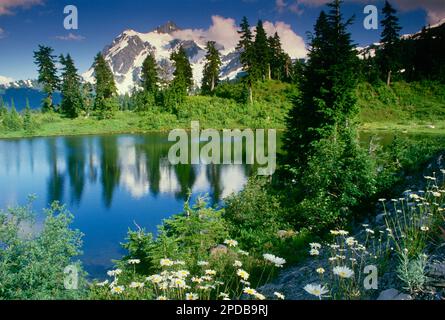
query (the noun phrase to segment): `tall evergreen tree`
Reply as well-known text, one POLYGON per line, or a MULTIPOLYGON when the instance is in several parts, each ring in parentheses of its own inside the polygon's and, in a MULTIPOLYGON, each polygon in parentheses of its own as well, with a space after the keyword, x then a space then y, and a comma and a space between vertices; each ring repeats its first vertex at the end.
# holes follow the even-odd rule
POLYGON ((54 109, 53 102, 53 93, 59 89, 59 79, 57 75, 56 60, 56 56, 52 54, 54 50, 50 47, 39 45, 39 49, 34 52, 34 56, 35 64, 37 65, 39 74, 38 79, 39 83, 43 85, 43 90, 47 96, 44 101, 43 108, 49 110, 54 109))
POLYGON ((253 41, 253 37, 247 17, 243 17, 242 21, 240 25, 240 29, 238 32, 240 36, 240 40, 237 46, 237 50, 240 51, 240 61, 243 66, 243 70, 248 73, 250 73, 254 63, 253 41))
POLYGON ((377 56, 382 73, 386 80, 388 87, 391 83, 391 78, 393 73, 398 71, 400 67, 400 34, 401 28, 399 24, 399 20, 396 14, 397 12, 388 1, 386 1, 382 11, 384 18, 381 22, 383 29, 381 37, 382 48, 378 51, 377 56))
POLYGON ((61 90, 62 96, 61 109, 64 114, 71 118, 77 118, 83 108, 83 101, 81 91, 81 82, 80 77, 76 68, 73 60, 69 54, 65 56, 61 55, 59 59, 63 67, 62 72, 62 81, 61 90))
POLYGON ((174 79, 172 84, 175 91, 184 96, 187 95, 188 91, 192 89, 193 85, 193 74, 191 65, 186 52, 182 44, 177 51, 172 53, 171 58, 173 62, 175 70, 173 74, 174 75, 174 79))
POLYGON ((271 78, 278 80, 289 80, 290 78, 291 69, 292 61, 288 54, 286 54, 282 48, 280 36, 276 32, 273 37, 269 37, 269 54, 271 74, 271 78))
POLYGON ((202 84, 202 92, 205 94, 212 94, 215 88, 219 82, 219 77, 221 65, 221 60, 220 53, 216 47, 216 43, 213 41, 208 41, 206 48, 207 52, 206 57, 206 63, 204 67, 203 77, 202 84))
POLYGON ((101 53, 98 53, 95 59, 94 65, 95 87, 95 93, 96 93, 94 105, 96 110, 98 111, 101 118, 108 118, 112 117, 114 112, 118 107, 116 99, 117 90, 113 74, 108 64, 101 53))
POLYGON ((271 79, 270 51, 268 39, 266 32, 263 25, 263 21, 259 20, 257 25, 256 30, 255 40, 253 45, 255 58, 254 68, 254 78, 262 80, 271 79))
POLYGON ((342 222, 346 215, 351 214, 352 207, 357 205, 359 201, 373 192, 374 178, 371 163, 364 152, 358 144, 354 120, 358 112, 356 105, 355 90, 357 82, 356 72, 358 61, 348 28, 352 20, 344 20, 340 10, 342 1, 334 0, 329 5, 329 13, 321 12, 315 27, 315 33, 311 41, 309 59, 305 69, 302 84, 302 96, 295 104, 289 116, 285 147, 288 168, 298 182, 294 185, 296 198, 299 202, 297 212, 303 223, 311 223, 321 228, 342 222))
POLYGON ((159 89, 159 80, 157 68, 158 68, 155 58, 154 54, 150 53, 143 62, 141 74, 142 80, 142 87, 146 93, 155 94, 159 89))

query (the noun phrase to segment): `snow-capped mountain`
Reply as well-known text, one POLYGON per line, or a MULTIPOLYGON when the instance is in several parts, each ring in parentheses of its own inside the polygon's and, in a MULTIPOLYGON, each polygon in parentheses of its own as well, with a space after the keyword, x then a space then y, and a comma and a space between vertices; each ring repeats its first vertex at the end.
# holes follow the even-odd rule
POLYGON ((33 80, 29 79, 25 80, 19 80, 15 81, 12 79, 5 77, 0 76, 0 88, 3 89, 15 88, 16 89, 24 88, 33 89, 40 89, 40 85, 39 85, 37 80, 33 80))
MULTIPOLYGON (((199 35, 189 35, 185 38, 179 34, 181 30, 174 22, 169 22, 148 33, 141 33, 134 30, 126 30, 119 35, 109 46, 105 47, 102 53, 109 64, 115 76, 116 85, 120 94, 124 94, 129 92, 139 83, 142 64, 148 54, 153 53, 160 67, 160 77, 166 80, 172 80, 173 67, 170 59, 171 53, 175 51, 182 45, 186 51, 192 66, 195 86, 200 86, 205 62, 205 48, 207 39, 199 35)), ((227 48, 217 43, 222 57, 221 79, 233 79, 240 73, 242 69, 239 59, 239 54, 235 48, 227 48)), ((92 68, 82 75, 86 82, 94 82, 93 72, 92 68)))
MULTIPOLYGON (((365 47, 357 47, 358 55, 359 58, 362 59, 375 56, 377 51, 381 47, 382 43, 374 43, 365 47)), ((435 37, 435 33, 444 32, 445 28, 445 18, 433 25, 425 26, 425 30, 431 32, 433 40, 435 37)), ((405 34, 400 37, 403 40, 419 40, 423 30, 417 32, 412 34, 405 34)))

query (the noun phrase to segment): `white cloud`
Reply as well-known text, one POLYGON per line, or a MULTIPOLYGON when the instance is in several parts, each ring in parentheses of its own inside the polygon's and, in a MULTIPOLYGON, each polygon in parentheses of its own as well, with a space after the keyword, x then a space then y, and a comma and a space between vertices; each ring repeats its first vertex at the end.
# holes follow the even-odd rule
POLYGON ((66 41, 81 41, 85 39, 86 38, 80 35, 76 35, 72 33, 67 34, 69 35, 59 36, 54 37, 59 40, 66 41))
POLYGON ((0 28, 0 39, 1 39, 5 37, 5 33, 4 29, 0 28))
MULTIPOLYGON (((391 3, 402 12, 411 11, 420 9, 425 11, 427 15, 428 23, 434 24, 445 18, 445 4, 444 0, 392 0, 391 3)), ((319 7, 332 1, 330 0, 293 0, 286 4, 283 0, 276 0, 276 7, 278 11, 282 12, 287 9, 292 12, 300 14, 304 11, 304 6, 309 7, 319 7)), ((371 3, 381 3, 383 0, 344 0, 347 2, 360 3, 364 5, 371 3)))
POLYGON ((292 30, 290 25, 283 22, 279 22, 273 23, 266 21, 264 23, 264 27, 268 35, 271 36, 276 32, 277 32, 281 39, 282 46, 284 51, 288 53, 292 58, 304 58, 307 54, 307 52, 304 40, 301 36, 298 35, 292 30))
MULTIPOLYGON (((238 27, 236 21, 231 18, 226 18, 214 15, 216 16, 212 16, 212 24, 207 30, 201 29, 187 29, 174 32, 172 36, 184 40, 193 40, 199 44, 203 45, 208 41, 215 41, 219 44, 223 45, 226 49, 233 49, 239 41, 238 27)), ((284 50, 293 58, 301 58, 306 56, 306 50, 304 40, 301 36, 297 35, 291 28, 291 26, 283 22, 278 22, 274 23, 266 21, 264 25, 266 32, 271 36, 276 32, 278 33, 281 39, 284 50)))
POLYGON ((212 24, 207 30, 203 29, 186 29, 175 31, 172 35, 176 38, 183 40, 193 40, 199 44, 204 45, 208 41, 215 41, 219 44, 223 45, 226 49, 235 47, 239 40, 239 36, 237 32, 238 29, 235 20, 231 18, 225 18, 220 16, 214 15, 212 18, 212 24))
POLYGON ((30 8, 31 6, 43 4, 43 0, 0 0, 0 15, 8 15, 13 14, 13 13, 12 9, 17 8, 30 8))

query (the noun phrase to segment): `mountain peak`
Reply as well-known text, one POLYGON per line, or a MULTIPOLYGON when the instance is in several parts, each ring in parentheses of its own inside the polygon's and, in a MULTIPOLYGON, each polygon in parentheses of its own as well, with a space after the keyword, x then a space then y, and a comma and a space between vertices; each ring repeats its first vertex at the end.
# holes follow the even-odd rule
POLYGON ((176 25, 176 23, 172 21, 167 21, 166 23, 162 25, 157 27, 155 30, 157 33, 164 34, 169 34, 179 30, 181 29, 176 25))

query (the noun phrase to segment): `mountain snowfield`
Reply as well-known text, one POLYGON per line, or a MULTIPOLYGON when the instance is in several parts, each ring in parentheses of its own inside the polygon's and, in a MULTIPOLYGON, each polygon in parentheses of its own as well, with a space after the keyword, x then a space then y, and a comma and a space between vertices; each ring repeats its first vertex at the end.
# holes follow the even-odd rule
POLYGON ((0 85, 4 85, 5 86, 14 81, 13 79, 8 77, 2 76, 0 74, 0 85))
MULTIPOLYGON (((130 29, 123 32, 108 46, 102 52, 114 73, 117 87, 120 94, 129 93, 140 81, 140 75, 143 62, 149 53, 153 53, 160 67, 160 77, 164 80, 171 80, 174 69, 170 60, 170 55, 182 45, 186 51, 192 67, 195 87, 200 87, 202 79, 206 52, 205 48, 207 41, 214 40, 221 54, 222 65, 220 77, 223 80, 236 78, 242 71, 242 66, 239 60, 239 52, 235 49, 238 37, 234 23, 230 18, 231 27, 225 36, 200 29, 193 30, 189 29, 183 30, 177 27, 175 23, 169 22, 148 33, 142 33, 130 29)), ((285 25, 266 23, 265 28, 271 36, 275 31, 284 36, 299 42, 282 46, 293 58, 300 58, 305 55, 304 42, 285 25), (304 53, 299 56, 290 50, 286 50, 287 45, 301 46, 303 44, 304 53)), ((85 81, 94 83, 94 71, 91 67, 87 72, 82 75, 85 81)), ((216 26, 219 17, 213 17, 213 25, 209 30, 216 26)), ((227 23, 228 18, 223 23, 227 23)))

